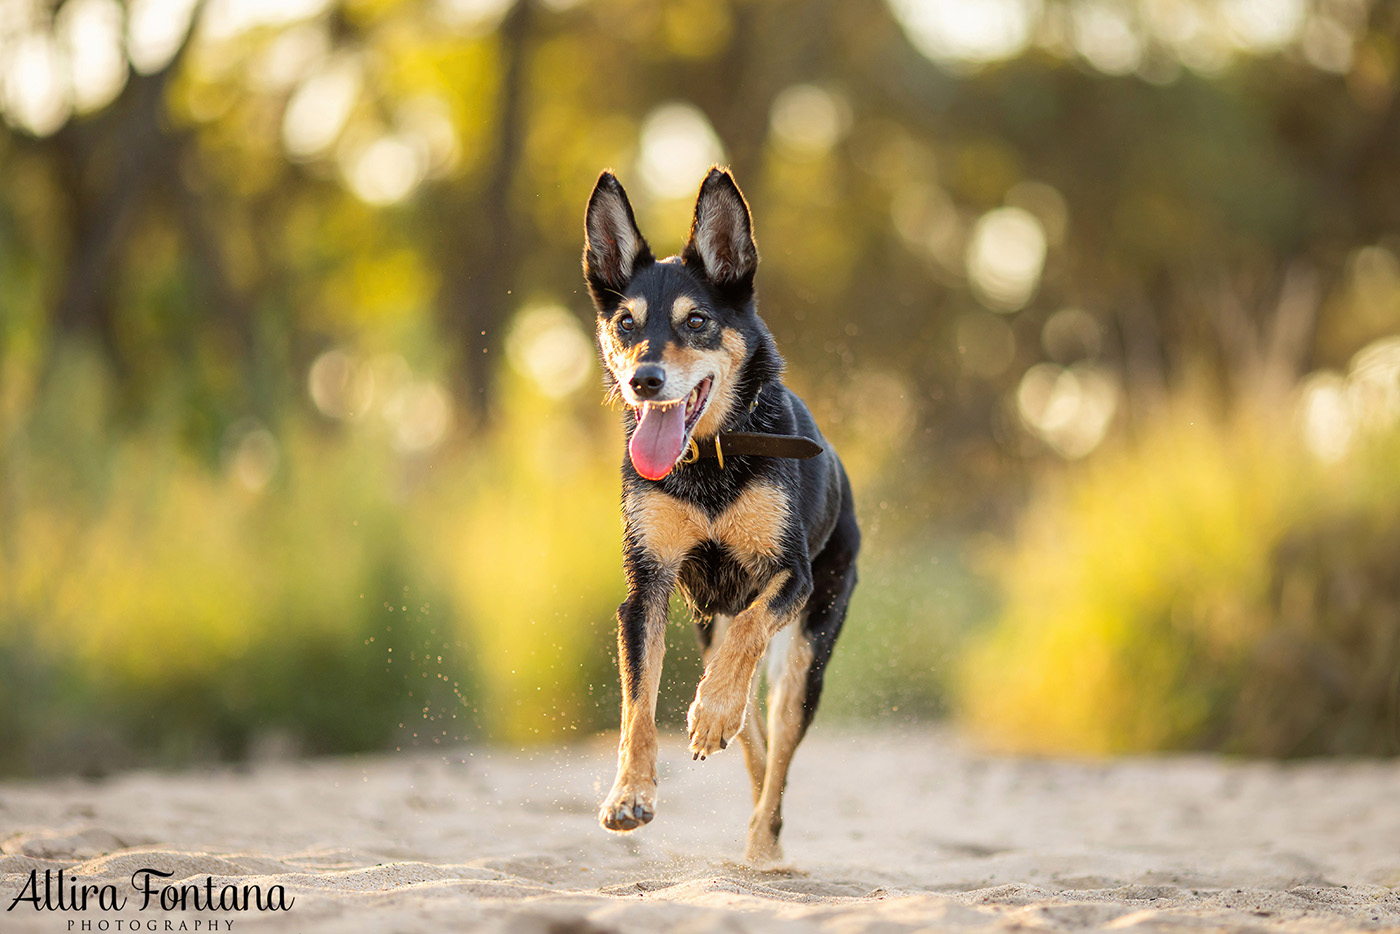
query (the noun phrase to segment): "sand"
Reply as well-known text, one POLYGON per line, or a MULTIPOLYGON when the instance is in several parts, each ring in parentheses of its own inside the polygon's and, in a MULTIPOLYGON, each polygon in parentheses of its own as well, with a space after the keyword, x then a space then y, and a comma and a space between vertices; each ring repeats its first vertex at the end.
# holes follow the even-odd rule
POLYGON ((612 778, 613 748, 605 739, 558 750, 523 752, 470 748, 190 771, 0 784, 0 931, 131 930, 197 929, 318 932, 511 931, 568 934, 623 932, 897 934, 916 931, 1400 930, 1400 797, 1400 762, 1355 761, 1281 764, 1183 756, 1087 761, 1029 759, 984 754, 945 729, 858 734, 818 724, 798 754, 785 813, 785 863, 763 871, 740 862, 749 795, 737 749, 692 763, 678 738, 663 744, 658 817, 631 835, 611 835, 598 827, 594 812, 612 778), (294 903, 286 912, 141 910, 130 886, 133 871, 149 867, 172 872, 171 882, 282 886, 294 903), (120 912, 37 910, 27 901, 5 911, 31 876, 61 869, 89 884, 111 884, 130 900, 120 912))

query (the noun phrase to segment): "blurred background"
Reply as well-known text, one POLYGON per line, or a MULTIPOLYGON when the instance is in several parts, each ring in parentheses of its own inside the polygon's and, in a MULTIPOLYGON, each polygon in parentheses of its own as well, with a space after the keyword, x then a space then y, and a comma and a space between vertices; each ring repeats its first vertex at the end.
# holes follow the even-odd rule
MULTIPOLYGON (((1374 0, 0 0, 0 774, 474 743, 554 743, 617 728, 614 610, 620 599, 619 412, 605 408, 579 265, 585 200, 600 168, 618 171, 659 254, 678 250, 704 169, 730 164, 755 211, 761 306, 801 392, 848 464, 866 539, 859 584, 818 720, 891 724, 947 716, 998 748, 1090 754, 1180 748, 1275 756, 1397 752, 1400 727, 1400 4, 1374 0)), ((661 720, 680 725, 700 671, 693 635, 673 614, 661 720)))

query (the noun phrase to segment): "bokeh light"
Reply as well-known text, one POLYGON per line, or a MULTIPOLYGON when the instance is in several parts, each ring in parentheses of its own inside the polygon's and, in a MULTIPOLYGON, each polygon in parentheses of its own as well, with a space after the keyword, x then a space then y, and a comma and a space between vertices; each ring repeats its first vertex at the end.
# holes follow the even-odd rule
POLYGON ((585 334, 576 317, 557 304, 546 304, 523 308, 513 323, 507 344, 508 357, 513 368, 531 381, 540 392, 551 398, 562 398, 578 390, 593 370, 595 352, 590 337, 585 334))
POLYGON ((1100 368, 1088 365, 1063 367, 1050 363, 1041 363, 1030 368, 1023 376, 1016 392, 1016 407, 1024 425, 1057 452, 1067 459, 1083 458, 1096 448, 1105 436, 1117 408, 1119 391, 1113 378, 1100 368))
POLYGON ((254 418, 244 418, 235 422, 225 431, 223 445, 223 459, 230 476, 247 491, 254 494, 263 492, 277 473, 281 457, 280 447, 274 435, 262 422, 254 418))
POLYGON ((952 199, 946 191, 934 185, 910 183, 900 187, 891 200, 890 209, 891 219, 895 229, 910 249, 919 254, 929 256, 946 268, 961 273, 963 268, 965 231, 962 218, 952 199))
POLYGON ((346 350, 337 348, 327 351, 316 358, 308 372, 308 390, 313 403, 322 414, 339 419, 359 418, 367 413, 374 397, 374 379, 370 368, 346 350))
POLYGON ((1303 25, 1306 13, 1305 0, 1222 0, 1221 4, 1226 25, 1233 39, 1242 46, 1258 50, 1283 46, 1294 39, 1303 25))
POLYGON ((32 33, 8 50, 7 61, 0 62, 6 116, 14 124, 36 136, 48 136, 64 124, 71 110, 61 58, 56 44, 49 35, 32 33))
POLYGON ((458 34, 469 37, 489 34, 515 2, 523 2, 523 0, 437 0, 438 13, 458 34))
POLYGON ((84 113, 101 108, 115 98, 126 82, 128 71, 123 45, 122 8, 115 0, 70 0, 59 9, 55 24, 57 34, 61 37, 71 72, 71 88, 75 110, 84 113))
POLYGON ((408 139, 395 135, 381 137, 359 148, 350 151, 346 173, 350 189, 366 203, 381 206, 397 203, 411 194, 422 180, 426 171, 425 154, 408 139))
POLYGON ((282 26, 321 16, 332 6, 332 0, 207 0, 207 5, 198 27, 202 38, 215 41, 229 40, 254 29, 282 26))
POLYGON ((650 192, 662 198, 680 198, 693 195, 709 165, 724 161, 723 148, 709 121, 699 109, 687 103, 671 103, 660 106, 647 115, 640 129, 638 167, 643 183, 650 192))
POLYGON ((1040 12, 1039 3, 1034 0, 981 0, 974 2, 959 0, 890 0, 890 6, 914 46, 934 60, 946 64, 979 64, 1011 57, 1023 50, 1030 41, 1040 12))
POLYGON ((318 20, 287 28, 273 39, 260 54, 249 78, 260 87, 271 92, 285 92, 307 78, 330 57, 332 41, 326 20, 318 20))
POLYGON ((442 386, 433 381, 413 381, 402 387, 387 400, 383 408, 384 418, 392 425, 394 448, 405 453, 427 452, 436 447, 448 436, 453 424, 453 406, 450 398, 442 386))
POLYGON ((1074 47, 1091 65, 1101 72, 1112 75, 1127 74, 1137 69, 1142 62, 1145 46, 1142 36, 1124 5, 1108 0, 1086 0, 1072 6, 1072 30, 1074 47))
POLYGON ((1391 336, 1372 342, 1354 356, 1345 375, 1332 370, 1321 370, 1309 375, 1300 388, 1298 410, 1304 440, 1314 455, 1326 463, 1338 462, 1351 453, 1359 439, 1380 437, 1400 424, 1400 337, 1391 336))
POLYGON ((990 309, 1006 312, 1014 312, 1024 307, 1036 290, 1046 258, 1047 241, 1044 229, 1034 215, 1020 208, 1006 207, 991 211, 979 218, 973 228, 967 249, 966 269, 975 293, 990 309))
POLYGON ((309 158, 324 152, 335 142, 345 125, 360 93, 363 78, 362 65, 356 56, 345 55, 334 60, 302 83, 288 101, 282 124, 282 135, 287 152, 295 158, 309 158))
POLYGON ((149 74, 158 71, 166 66, 177 52, 191 28, 191 18, 195 10, 195 0, 132 0, 127 12, 127 52, 133 67, 138 73, 149 74))
POLYGON ((771 107, 770 124, 774 138, 786 152, 800 156, 820 155, 832 148, 849 130, 851 119, 849 105, 843 97, 834 92, 813 84, 800 84, 788 87, 778 94, 771 107))

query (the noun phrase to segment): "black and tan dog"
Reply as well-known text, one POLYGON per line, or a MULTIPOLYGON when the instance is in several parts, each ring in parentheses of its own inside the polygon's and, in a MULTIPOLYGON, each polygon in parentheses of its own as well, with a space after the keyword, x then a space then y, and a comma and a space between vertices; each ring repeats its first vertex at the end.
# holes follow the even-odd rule
POLYGON ((628 453, 623 464, 624 562, 629 592, 618 613, 623 702, 618 774, 599 816, 604 827, 625 832, 651 821, 655 813, 657 737, 654 723, 669 596, 678 587, 694 615, 707 666, 688 714, 690 750, 702 759, 737 737, 742 744, 756 804, 747 835, 747 858, 766 861, 780 857, 781 802, 790 761, 816 710, 827 664, 854 588, 859 537, 848 478, 802 401, 780 382, 783 362, 755 307, 754 278, 758 258, 747 204, 729 173, 715 167, 702 182, 689 238, 679 256, 656 260, 638 229, 627 195, 612 173, 601 174, 587 208, 584 271, 597 311, 597 333, 609 390, 624 400, 628 453), (758 661, 769 653, 768 723, 766 730, 755 713, 758 661))

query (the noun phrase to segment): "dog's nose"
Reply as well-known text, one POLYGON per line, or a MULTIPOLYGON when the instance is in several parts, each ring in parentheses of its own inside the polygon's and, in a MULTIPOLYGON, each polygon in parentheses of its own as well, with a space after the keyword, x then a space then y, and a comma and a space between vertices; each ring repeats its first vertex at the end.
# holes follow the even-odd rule
POLYGON ((661 389, 665 381, 665 372, 662 367, 654 365, 639 366, 630 379, 630 386, 637 397, 644 399, 649 399, 655 396, 661 389))

